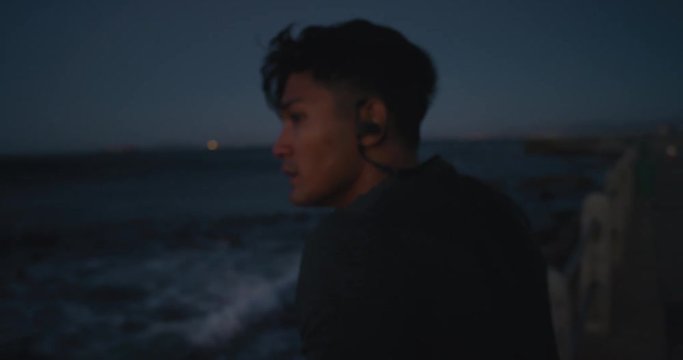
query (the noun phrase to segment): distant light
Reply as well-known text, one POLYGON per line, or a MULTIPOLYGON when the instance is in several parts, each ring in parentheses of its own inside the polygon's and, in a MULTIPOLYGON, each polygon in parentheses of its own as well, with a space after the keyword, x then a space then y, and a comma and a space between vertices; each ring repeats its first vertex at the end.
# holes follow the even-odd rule
POLYGON ((219 144, 218 141, 214 140, 208 140, 207 143, 207 149, 210 151, 215 151, 219 148, 219 144))
POLYGON ((673 157, 677 157, 677 146, 675 145, 668 145, 666 149, 666 154, 670 157, 675 158, 673 157))

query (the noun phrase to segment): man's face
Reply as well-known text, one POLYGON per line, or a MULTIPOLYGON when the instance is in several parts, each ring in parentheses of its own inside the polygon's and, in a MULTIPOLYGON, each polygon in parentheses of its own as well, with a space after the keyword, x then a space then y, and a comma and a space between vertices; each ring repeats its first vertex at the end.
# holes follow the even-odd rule
POLYGON ((283 161, 282 170, 290 179, 291 190, 289 198, 293 204, 303 206, 339 206, 353 199, 353 187, 359 176, 361 168, 361 160, 357 150, 353 110, 342 111, 338 98, 331 90, 315 81, 309 72, 291 74, 287 81, 281 100, 280 117, 282 121, 281 133, 273 147, 273 154, 283 161))

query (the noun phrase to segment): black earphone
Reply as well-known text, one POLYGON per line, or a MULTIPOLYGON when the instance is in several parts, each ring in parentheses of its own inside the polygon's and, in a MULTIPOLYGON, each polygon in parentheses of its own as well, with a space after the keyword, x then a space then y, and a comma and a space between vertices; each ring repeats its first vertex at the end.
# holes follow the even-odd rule
POLYGON ((374 134, 379 134, 381 131, 381 127, 377 124, 373 122, 359 122, 357 128, 357 133, 359 137, 362 136, 374 134))
POLYGON ((356 106, 356 125, 357 129, 356 131, 359 138, 366 135, 375 134, 381 133, 381 127, 377 124, 371 120, 369 121, 360 121, 360 111, 361 107, 367 103, 368 98, 364 98, 357 101, 356 106))

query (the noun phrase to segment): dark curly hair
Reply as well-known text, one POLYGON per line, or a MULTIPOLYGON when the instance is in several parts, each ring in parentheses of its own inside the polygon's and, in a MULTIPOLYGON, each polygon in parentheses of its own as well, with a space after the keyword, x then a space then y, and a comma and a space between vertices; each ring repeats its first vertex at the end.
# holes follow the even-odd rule
POLYGON ((420 138, 420 124, 426 113, 435 92, 436 82, 436 71, 432 61, 427 53, 409 41, 399 31, 364 20, 353 20, 330 26, 309 26, 302 30, 298 37, 292 37, 292 25, 285 28, 272 39, 261 70, 263 80, 262 87, 269 106, 275 109, 279 107, 285 84, 290 74, 310 70, 315 80, 331 88, 341 87, 366 96, 376 96, 384 101, 394 125, 404 144, 409 148, 416 149, 420 138))

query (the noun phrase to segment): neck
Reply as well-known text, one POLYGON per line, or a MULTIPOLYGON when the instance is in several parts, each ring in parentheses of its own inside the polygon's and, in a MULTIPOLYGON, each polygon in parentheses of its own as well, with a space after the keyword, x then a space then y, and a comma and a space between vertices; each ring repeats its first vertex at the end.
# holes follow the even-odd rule
POLYGON ((396 170, 409 169, 418 166, 417 151, 407 150, 403 147, 401 145, 389 143, 385 147, 376 149, 368 149, 365 153, 368 159, 386 167, 396 170))
MULTIPOLYGON (((344 208, 351 204, 358 197, 368 192, 389 176, 389 174, 370 162, 364 159, 360 159, 361 163, 361 168, 355 182, 352 184, 350 189, 342 197, 335 200, 333 206, 339 208, 344 208)), ((412 168, 418 165, 417 152, 410 152, 400 148, 392 149, 386 148, 381 151, 367 151, 366 156, 369 160, 394 170, 398 170, 412 168)))

